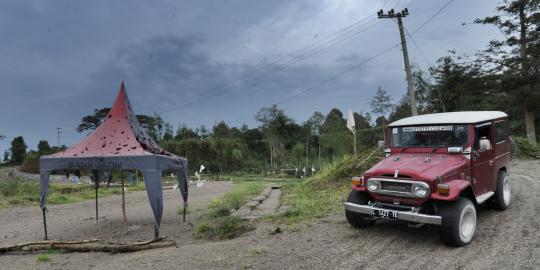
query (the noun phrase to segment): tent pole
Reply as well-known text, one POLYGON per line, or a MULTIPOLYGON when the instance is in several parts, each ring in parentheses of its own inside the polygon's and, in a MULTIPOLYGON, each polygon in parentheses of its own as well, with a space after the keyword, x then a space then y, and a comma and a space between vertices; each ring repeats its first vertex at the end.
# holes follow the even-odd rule
POLYGON ((46 219, 46 210, 47 210, 46 207, 42 208, 43 220, 43 221, 45 237, 44 240, 48 240, 47 224, 46 219))
POLYGON ((158 229, 157 224, 154 224, 154 239, 157 239, 159 236, 159 227, 158 229))
POLYGON ((125 206, 125 194, 124 187, 125 183, 124 176, 124 171, 121 171, 121 175, 122 195, 122 208, 124 224, 125 230, 127 235, 127 222, 125 206))
POLYGON ((183 216, 182 221, 185 222, 186 211, 186 207, 184 202, 183 212, 183 216))
POLYGON ((96 224, 98 221, 98 192, 99 180, 96 173, 95 182, 95 208, 96 220, 96 224))

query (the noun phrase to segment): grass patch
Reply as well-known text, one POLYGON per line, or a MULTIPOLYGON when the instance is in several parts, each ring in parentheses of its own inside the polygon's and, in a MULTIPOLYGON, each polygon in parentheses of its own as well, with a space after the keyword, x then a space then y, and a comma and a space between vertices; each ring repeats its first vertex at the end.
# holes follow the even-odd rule
POLYGON ((279 223, 291 223, 310 218, 319 218, 333 213, 337 213, 343 210, 343 203, 350 190, 350 180, 352 176, 359 176, 382 158, 381 152, 369 150, 362 153, 356 158, 348 156, 326 167, 318 174, 302 182, 291 181, 286 183, 282 186, 282 204, 287 210, 281 213, 269 217, 269 219, 279 223))
POLYGON ((260 244, 258 244, 254 246, 249 247, 248 254, 251 256, 253 256, 265 254, 269 252, 268 248, 260 244))
POLYGON ((40 254, 39 254, 37 258, 37 261, 42 262, 47 262, 51 261, 51 260, 48 254, 44 253, 40 254))
POLYGON ((231 215, 231 210, 234 209, 236 210, 242 206, 245 201, 261 192, 263 188, 263 183, 258 181, 252 181, 248 182, 236 182, 232 191, 228 193, 222 198, 213 200, 209 205, 209 212, 202 216, 198 223, 194 226, 193 233, 194 237, 208 239, 231 239, 241 234, 249 229, 249 224, 245 221, 236 216, 231 215))
MULTIPOLYGON (((30 181, 14 177, 10 177, 10 178, 0 181, 0 207, 6 207, 12 205, 35 205, 39 204, 39 196, 40 184, 36 181, 30 181)), ((54 204, 61 204, 77 202, 95 198, 95 189, 93 185, 81 184, 80 185, 60 183, 50 183, 49 185, 47 203, 54 204)), ((121 194, 121 187, 101 187, 98 191, 98 195, 101 197, 113 194, 121 194)), ((130 186, 128 190, 144 190, 144 186, 142 183, 134 186, 130 186)))

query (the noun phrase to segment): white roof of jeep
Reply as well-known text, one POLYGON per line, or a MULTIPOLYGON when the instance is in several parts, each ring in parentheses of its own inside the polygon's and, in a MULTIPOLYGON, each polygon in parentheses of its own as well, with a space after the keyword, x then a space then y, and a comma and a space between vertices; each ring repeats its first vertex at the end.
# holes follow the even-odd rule
POLYGON ((461 112, 456 112, 438 113, 414 116, 401 119, 388 125, 391 126, 398 126, 421 125, 446 124, 461 124, 476 123, 500 118, 507 117, 506 113, 498 111, 459 111, 461 112))

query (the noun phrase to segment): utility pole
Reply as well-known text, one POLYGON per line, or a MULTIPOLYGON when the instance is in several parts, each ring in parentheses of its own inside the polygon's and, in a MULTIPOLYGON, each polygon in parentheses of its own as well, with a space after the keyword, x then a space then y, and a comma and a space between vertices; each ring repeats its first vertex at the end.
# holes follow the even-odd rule
POLYGON ((305 148, 306 152, 305 150, 306 154, 306 167, 309 167, 308 163, 309 164, 308 154, 309 152, 309 133, 306 138, 306 146, 305 148))
POLYGON ((61 130, 63 129, 58 127, 56 128, 57 132, 57 145, 60 149, 60 135, 62 132, 61 130))
POLYGON ((415 93, 413 87, 412 77, 408 55, 405 36, 403 26, 402 17, 405 17, 409 15, 408 9, 406 8, 400 12, 395 13, 393 8, 385 14, 381 8, 377 13, 379 19, 391 18, 389 19, 397 18, 400 33, 402 49, 408 87, 407 88, 411 106, 411 112, 413 116, 418 115, 417 107, 415 97, 415 93))

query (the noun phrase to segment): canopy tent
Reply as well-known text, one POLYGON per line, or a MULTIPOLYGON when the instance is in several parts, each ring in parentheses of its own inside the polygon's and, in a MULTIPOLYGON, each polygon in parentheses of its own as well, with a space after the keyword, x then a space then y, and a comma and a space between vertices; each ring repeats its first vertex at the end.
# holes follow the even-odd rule
POLYGON ((141 126, 132 110, 123 82, 122 81, 116 101, 103 122, 97 127, 95 131, 79 143, 61 152, 40 157, 40 206, 42 210, 45 234, 47 240, 46 205, 49 177, 51 171, 65 170, 69 171, 80 170, 90 170, 94 176, 96 191, 96 221, 97 219, 97 191, 100 176, 107 170, 139 170, 143 172, 144 180, 149 200, 154 216, 154 237, 158 237, 163 208, 162 172, 168 171, 177 173, 177 177, 184 208, 184 219, 187 205, 188 194, 187 177, 187 159, 176 156, 160 148, 141 126))

